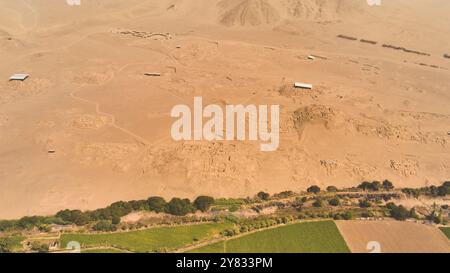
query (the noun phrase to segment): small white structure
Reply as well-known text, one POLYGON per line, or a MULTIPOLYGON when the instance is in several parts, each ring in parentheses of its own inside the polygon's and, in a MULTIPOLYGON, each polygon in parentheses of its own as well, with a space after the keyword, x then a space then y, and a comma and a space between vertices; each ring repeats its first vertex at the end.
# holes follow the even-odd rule
POLYGON ((21 74, 16 74, 12 75, 9 79, 11 81, 23 81, 29 77, 29 74, 25 74, 23 73, 21 74))
POLYGON ((313 89, 313 85, 311 84, 296 82, 294 84, 295 89, 296 88, 309 89, 313 89))
POLYGON ((157 77, 161 76, 161 73, 145 73, 144 75, 146 76, 157 77))
POLYGON ((317 58, 315 56, 311 55, 310 54, 307 58, 310 60, 314 60, 317 58))

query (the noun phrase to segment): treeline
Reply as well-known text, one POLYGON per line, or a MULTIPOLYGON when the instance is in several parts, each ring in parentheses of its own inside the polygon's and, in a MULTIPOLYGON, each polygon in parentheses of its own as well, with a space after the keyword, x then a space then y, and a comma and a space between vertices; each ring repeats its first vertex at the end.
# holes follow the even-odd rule
MULTIPOLYGON (((355 188, 347 189, 343 189, 341 190, 334 186, 328 186, 326 189, 327 192, 351 191, 355 190, 372 191, 390 191, 394 189, 395 188, 393 183, 392 182, 388 180, 384 180, 383 182, 377 181, 369 182, 365 181, 360 184, 355 188)), ((317 194, 321 192, 322 190, 321 188, 315 185, 312 186, 308 188, 307 187, 307 192, 310 193, 317 194)))
POLYGON ((422 187, 417 189, 411 188, 406 188, 402 189, 402 192, 409 195, 413 196, 417 198, 421 195, 436 197, 441 196, 445 196, 450 194, 450 181, 446 181, 440 186, 436 186, 422 187))
POLYGON ((15 230, 22 230, 36 228, 43 232, 49 231, 49 225, 53 224, 62 225, 68 225, 73 224, 79 226, 84 226, 89 224, 93 224, 92 229, 102 231, 115 231, 116 225, 120 223, 120 218, 134 211, 151 211, 159 213, 165 213, 177 216, 183 216, 198 211, 207 212, 214 203, 214 198, 207 196, 199 196, 192 203, 189 199, 173 198, 167 203, 163 197, 151 197, 146 200, 120 201, 112 204, 105 208, 97 209, 92 211, 70 210, 67 209, 60 211, 53 216, 48 217, 40 216, 27 216, 17 220, 6 220, 0 221, 0 231, 15 230))

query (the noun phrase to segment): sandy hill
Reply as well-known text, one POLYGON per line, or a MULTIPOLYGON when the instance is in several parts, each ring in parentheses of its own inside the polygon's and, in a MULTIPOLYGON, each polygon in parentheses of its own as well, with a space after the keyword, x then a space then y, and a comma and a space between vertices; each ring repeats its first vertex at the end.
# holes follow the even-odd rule
POLYGON ((236 6, 224 13, 220 21, 224 25, 228 26, 235 25, 252 25, 252 26, 264 24, 271 24, 276 22, 280 20, 280 16, 276 8, 275 8, 265 0, 244 0, 236 6))

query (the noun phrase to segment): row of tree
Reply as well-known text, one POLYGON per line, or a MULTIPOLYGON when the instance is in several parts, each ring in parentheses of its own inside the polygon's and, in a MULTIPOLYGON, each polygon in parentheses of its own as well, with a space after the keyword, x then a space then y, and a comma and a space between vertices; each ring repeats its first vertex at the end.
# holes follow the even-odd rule
POLYGON ((146 200, 121 201, 116 202, 105 208, 97 209, 92 211, 70 210, 68 209, 60 211, 54 216, 47 217, 41 216, 27 216, 17 220, 6 220, 0 221, 0 231, 17 229, 22 230, 34 228, 38 228, 42 231, 47 231, 48 225, 53 224, 67 225, 68 224, 74 224, 78 226, 83 226, 91 223, 95 223, 92 229, 106 231, 115 230, 115 225, 120 224, 120 218, 134 211, 139 211, 143 210, 152 211, 159 213, 167 213, 172 215, 181 216, 198 211, 207 212, 214 203, 214 198, 207 196, 199 196, 192 203, 189 199, 173 198, 167 203, 163 197, 151 197, 146 200))
POLYGON ((416 189, 412 188, 406 188, 402 189, 402 192, 415 197, 417 198, 421 195, 433 196, 433 197, 450 195, 450 181, 445 181, 442 185, 438 186, 434 186, 424 187, 416 189))

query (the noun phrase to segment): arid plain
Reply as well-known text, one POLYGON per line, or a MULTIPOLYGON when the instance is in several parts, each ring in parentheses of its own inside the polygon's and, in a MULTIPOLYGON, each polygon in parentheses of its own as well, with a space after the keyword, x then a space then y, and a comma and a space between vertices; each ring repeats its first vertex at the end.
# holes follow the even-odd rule
POLYGON ((80 6, 70 6, 63 0, 0 0, 0 219, 16 218, 24 215, 49 214, 62 209, 93 209, 121 200, 139 199, 154 195, 166 197, 193 197, 203 194, 219 197, 246 197, 262 190, 272 193, 287 190, 302 190, 311 185, 355 186, 362 181, 389 179, 399 187, 415 187, 442 183, 450 177, 450 61, 444 54, 450 54, 450 2, 446 0, 406 0, 382 1, 381 6, 369 6, 366 0, 195 0, 82 0, 80 6), (279 104, 281 109, 280 148, 274 152, 260 152, 259 142, 174 142, 169 131, 174 121, 170 116, 171 108, 178 104, 192 104, 194 96, 202 96, 205 104, 279 104), (11 74, 27 72, 31 76, 24 82, 7 81, 11 74), (293 89, 293 82, 313 83, 313 90, 293 89), (147 77, 144 73, 161 73, 161 77, 147 77))

